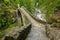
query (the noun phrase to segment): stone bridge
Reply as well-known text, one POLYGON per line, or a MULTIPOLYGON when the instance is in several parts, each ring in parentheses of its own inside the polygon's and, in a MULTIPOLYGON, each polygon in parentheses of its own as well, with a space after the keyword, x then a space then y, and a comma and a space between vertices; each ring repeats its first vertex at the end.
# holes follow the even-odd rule
MULTIPOLYGON (((22 8, 19 8, 19 10, 21 13, 22 16, 23 14, 27 17, 28 21, 29 19, 29 24, 25 25, 24 25, 20 28, 14 29, 18 31, 12 32, 14 31, 11 32, 2 39, 5 40, 48 40, 50 39, 46 36, 45 31, 46 33, 45 26, 46 22, 39 19, 34 16, 32 16, 30 12, 28 12, 24 7, 20 7, 22 8)), ((22 17, 20 18, 24 19, 22 17)))

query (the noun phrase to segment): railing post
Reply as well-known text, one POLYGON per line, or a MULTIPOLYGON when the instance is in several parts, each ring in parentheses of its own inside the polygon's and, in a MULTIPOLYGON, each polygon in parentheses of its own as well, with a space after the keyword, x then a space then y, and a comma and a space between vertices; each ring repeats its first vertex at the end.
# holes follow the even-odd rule
POLYGON ((22 25, 23 27, 23 22, 22 15, 18 7, 18 23, 22 25))

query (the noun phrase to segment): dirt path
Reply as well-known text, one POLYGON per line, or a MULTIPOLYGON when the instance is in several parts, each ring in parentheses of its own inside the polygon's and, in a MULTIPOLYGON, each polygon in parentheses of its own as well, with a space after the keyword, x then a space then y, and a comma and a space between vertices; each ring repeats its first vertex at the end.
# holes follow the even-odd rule
POLYGON ((42 24, 33 19, 23 8, 20 8, 21 12, 24 13, 24 14, 32 24, 32 26, 31 31, 26 39, 27 40, 50 40, 46 37, 45 32, 45 25, 42 24))

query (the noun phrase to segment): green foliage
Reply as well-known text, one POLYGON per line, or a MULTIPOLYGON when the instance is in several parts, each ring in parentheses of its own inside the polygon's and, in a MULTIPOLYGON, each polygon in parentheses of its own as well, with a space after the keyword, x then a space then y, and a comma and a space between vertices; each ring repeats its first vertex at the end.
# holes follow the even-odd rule
POLYGON ((13 4, 15 4, 14 1, 10 0, 3 0, 0 4, 0 30, 2 30, 8 27, 10 27, 8 26, 14 23, 13 21, 15 20, 12 19, 14 15, 12 14, 14 14, 16 9, 16 5, 13 4))
POLYGON ((27 8, 29 12, 30 10, 31 14, 34 10, 35 2, 35 0, 28 0, 30 1, 26 0, 20 0, 20 6, 23 6, 27 8))
POLYGON ((40 0, 41 4, 39 7, 45 10, 43 11, 46 11, 46 15, 49 16, 49 15, 54 13, 54 10, 56 6, 60 6, 60 0, 40 0))
POLYGON ((0 31, 0 37, 1 37, 5 34, 4 31, 0 31))
POLYGON ((46 15, 46 19, 48 23, 52 23, 57 22, 58 19, 52 18, 54 16, 50 17, 50 16, 56 12, 54 11, 56 7, 56 6, 60 6, 60 0, 39 0, 38 4, 39 2, 39 4, 38 8, 42 9, 46 15))
MULTIPOLYGON (((49 15, 54 13, 54 10, 56 6, 60 6, 60 0, 1 0, 0 3, 0 30, 3 29, 8 28, 6 27, 10 27, 8 26, 15 23, 14 22, 12 18, 13 18, 13 16, 15 12, 16 8, 17 9, 19 3, 21 8, 22 5, 23 6, 27 8, 27 10, 31 12, 32 13, 36 12, 34 10, 35 8, 39 8, 43 10, 46 14, 47 21, 50 22, 51 23, 56 21, 57 20, 50 18, 52 19, 49 19, 49 15), (37 4, 38 2, 38 6, 37 4), (48 21, 48 20, 49 20, 50 21, 48 21)), ((16 19, 17 18, 14 19, 15 21, 16 19)), ((2 36, 1 32, 0 33, 2 36)), ((2 33, 3 33, 3 32, 2 31, 2 33)))
POLYGON ((54 13, 54 11, 55 7, 60 5, 60 0, 28 0, 30 1, 26 0, 19 0, 19 2, 17 2, 21 5, 19 6, 25 6, 29 11, 33 13, 34 12, 34 8, 37 8, 35 7, 42 9, 44 12, 45 10, 46 16, 50 16, 49 15, 54 13), (37 4, 38 2, 38 6, 37 4))
POLYGON ((13 23, 15 24, 11 24, 7 29, 1 31, 0 29, 0 37, 2 37, 6 34, 10 32, 13 28, 17 26, 18 27, 20 28, 20 24, 18 25, 17 23, 13 23))
POLYGON ((50 16, 47 21, 47 22, 51 24, 51 27, 60 28, 60 17, 50 16))

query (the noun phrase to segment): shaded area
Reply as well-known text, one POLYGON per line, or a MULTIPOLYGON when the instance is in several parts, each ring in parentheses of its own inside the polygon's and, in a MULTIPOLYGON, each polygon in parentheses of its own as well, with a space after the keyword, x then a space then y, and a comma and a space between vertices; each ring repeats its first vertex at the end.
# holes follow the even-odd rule
POLYGON ((21 32, 20 33, 19 38, 18 36, 17 40, 25 40, 31 29, 31 25, 28 26, 30 27, 28 27, 21 32))
POLYGON ((15 39, 14 38, 10 36, 6 36, 4 40, 17 40, 15 39))
POLYGON ((26 26, 22 26, 25 28, 23 28, 19 31, 18 29, 18 32, 12 32, 10 36, 10 33, 7 37, 7 34, 3 40, 25 40, 31 29, 31 24, 30 24, 26 26), (14 35, 15 33, 15 36, 14 35), (18 34, 19 35, 17 35, 17 34, 18 34), (12 35, 14 36, 11 36, 12 35), (17 36, 17 39, 16 37, 17 36))

